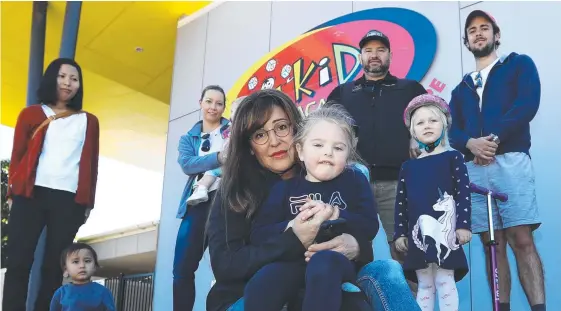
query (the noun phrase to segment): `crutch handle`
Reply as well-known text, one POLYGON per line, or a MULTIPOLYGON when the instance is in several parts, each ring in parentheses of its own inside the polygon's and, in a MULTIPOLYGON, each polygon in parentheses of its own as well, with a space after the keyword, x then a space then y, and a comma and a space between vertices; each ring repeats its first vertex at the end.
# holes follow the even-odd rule
POLYGON ((470 183, 470 188, 471 192, 486 196, 491 192, 491 197, 498 200, 502 202, 506 202, 508 199, 508 195, 503 193, 490 191, 490 190, 472 183, 470 183))

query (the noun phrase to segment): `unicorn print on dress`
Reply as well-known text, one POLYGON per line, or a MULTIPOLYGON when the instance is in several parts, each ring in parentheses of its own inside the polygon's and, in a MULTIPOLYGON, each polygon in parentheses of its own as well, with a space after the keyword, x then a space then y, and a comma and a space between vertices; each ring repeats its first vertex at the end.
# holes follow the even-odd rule
POLYGON ((429 236, 434 239, 437 253, 438 265, 442 262, 446 260, 452 250, 456 250, 461 246, 456 243, 456 205, 453 197, 446 192, 443 194, 439 187, 438 189, 440 197, 433 206, 434 211, 444 212, 444 214, 438 218, 438 220, 429 215, 421 215, 414 226, 412 232, 412 237, 415 244, 421 250, 426 253, 429 246, 425 241, 426 236, 429 236), (447 251, 443 258, 441 260, 441 246, 445 247, 447 251), (422 241, 418 238, 419 230, 422 237, 422 241))

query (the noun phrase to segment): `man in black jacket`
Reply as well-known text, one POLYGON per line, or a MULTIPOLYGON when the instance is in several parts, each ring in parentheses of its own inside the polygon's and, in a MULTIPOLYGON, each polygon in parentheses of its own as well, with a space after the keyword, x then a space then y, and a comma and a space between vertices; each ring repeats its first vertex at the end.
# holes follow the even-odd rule
POLYGON ((403 256, 397 253, 394 244, 394 215, 397 181, 402 163, 411 157, 416 157, 419 153, 417 143, 411 140, 409 132, 403 122, 403 112, 410 101, 416 96, 427 93, 423 86, 414 80, 400 79, 388 73, 392 57, 389 40, 386 35, 376 30, 371 30, 361 39, 359 46, 361 51, 360 60, 363 67, 364 75, 358 79, 338 86, 332 91, 327 100, 328 105, 335 102, 345 107, 354 119, 359 129, 358 134, 358 150, 361 157, 368 165, 370 170, 372 187, 379 211, 381 220, 391 249, 392 258, 402 262, 403 256))

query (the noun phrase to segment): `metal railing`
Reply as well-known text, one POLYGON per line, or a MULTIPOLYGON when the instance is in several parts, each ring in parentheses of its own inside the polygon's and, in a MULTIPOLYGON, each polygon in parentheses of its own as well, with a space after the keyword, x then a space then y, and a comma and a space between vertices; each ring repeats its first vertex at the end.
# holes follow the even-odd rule
POLYGON ((145 274, 127 275, 122 274, 118 277, 105 279, 105 285, 112 293, 114 297, 116 305, 116 311, 152 311, 153 293, 154 288, 153 285, 153 273, 149 273, 145 274))

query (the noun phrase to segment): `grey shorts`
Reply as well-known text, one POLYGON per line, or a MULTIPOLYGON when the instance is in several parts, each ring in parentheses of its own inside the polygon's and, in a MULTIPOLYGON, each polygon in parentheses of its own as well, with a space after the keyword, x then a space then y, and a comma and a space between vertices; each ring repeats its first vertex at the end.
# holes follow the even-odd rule
MULTIPOLYGON (((471 183, 499 192, 508 194, 508 202, 492 201, 494 229, 499 230, 521 225, 531 225, 535 230, 540 224, 535 188, 535 181, 532 163, 528 155, 524 153, 515 152, 496 156, 496 160, 488 166, 480 166, 470 162, 466 163, 471 183)), ((489 232, 487 197, 472 193, 471 197, 472 205, 472 233, 489 232)))
POLYGON ((398 182, 397 181, 375 181, 371 186, 373 191, 377 206, 381 222, 389 242, 393 241, 394 227, 394 214, 395 208, 396 194, 398 182))

